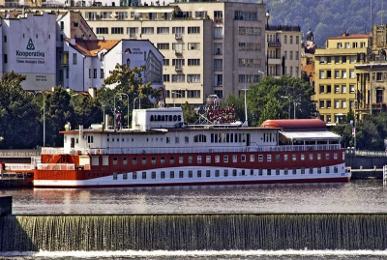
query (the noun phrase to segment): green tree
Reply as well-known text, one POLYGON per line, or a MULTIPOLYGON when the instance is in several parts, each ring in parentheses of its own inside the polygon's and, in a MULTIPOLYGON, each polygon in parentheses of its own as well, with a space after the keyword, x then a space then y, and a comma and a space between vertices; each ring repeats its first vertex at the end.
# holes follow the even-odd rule
POLYGON ((182 107, 185 123, 190 124, 195 123, 195 122, 198 118, 197 114, 196 113, 193 108, 193 106, 188 104, 188 102, 187 102, 183 104, 182 107))
POLYGON ((40 129, 39 120, 38 122, 39 112, 38 107, 32 102, 33 96, 28 92, 23 90, 20 84, 25 77, 15 73, 5 73, 0 81, 0 135, 3 139, 0 143, 0 148, 31 148, 35 146, 39 143, 40 129))
POLYGON ((249 88, 247 100, 250 120, 253 125, 261 124, 265 119, 292 118, 294 114, 298 118, 309 118, 315 116, 316 110, 315 106, 311 99, 314 90, 310 83, 301 79, 288 77, 277 78, 267 77, 256 85, 249 88))
POLYGON ((50 92, 46 94, 45 104, 46 108, 46 134, 47 138, 46 143, 49 146, 63 146, 63 136, 58 133, 64 129, 65 124, 69 121, 72 126, 76 126, 76 116, 73 107, 71 103, 71 96, 65 89, 60 87, 56 87, 53 92, 50 92))
POLYGON ((70 93, 71 97, 71 105, 73 108, 75 115, 75 123, 78 125, 83 125, 84 128, 88 128, 91 124, 95 123, 99 123, 103 121, 102 118, 102 108, 96 99, 92 98, 90 95, 82 93, 75 93, 70 93))

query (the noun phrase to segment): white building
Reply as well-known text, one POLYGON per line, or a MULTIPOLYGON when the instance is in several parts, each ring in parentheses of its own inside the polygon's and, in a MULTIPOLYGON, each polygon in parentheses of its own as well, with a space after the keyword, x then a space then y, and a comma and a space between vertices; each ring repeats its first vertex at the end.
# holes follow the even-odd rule
POLYGON ((42 90, 51 89, 56 83, 56 15, 46 13, 42 15, 28 15, 24 17, 15 19, 7 18, 1 20, 0 29, 0 75, 12 71, 26 76, 26 80, 22 82, 22 87, 27 90, 42 90))
POLYGON ((163 87, 162 76, 162 70, 163 56, 155 46, 149 40, 85 40, 73 39, 65 42, 64 51, 64 56, 68 58, 63 66, 64 74, 64 87, 79 91, 86 91, 90 88, 98 88, 104 85, 104 81, 114 69, 117 64, 121 65, 126 64, 131 68, 144 66, 143 79, 144 84, 150 82, 153 88, 163 87))

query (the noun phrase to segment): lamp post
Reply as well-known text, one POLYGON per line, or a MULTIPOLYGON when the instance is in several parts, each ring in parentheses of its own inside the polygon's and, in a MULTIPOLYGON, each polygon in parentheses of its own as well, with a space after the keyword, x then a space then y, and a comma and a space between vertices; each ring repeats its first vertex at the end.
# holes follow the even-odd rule
POLYGON ((41 94, 42 96, 43 107, 42 120, 43 125, 42 142, 42 146, 45 147, 46 143, 46 127, 45 104, 45 97, 44 92, 38 91, 36 92, 31 92, 31 93, 34 97, 35 98, 37 94, 41 94))
POLYGON ((141 98, 140 97, 136 97, 135 99, 134 97, 133 104, 133 109, 135 109, 135 105, 137 100, 138 100, 138 105, 139 103, 138 108, 139 109, 141 109, 141 98))
MULTIPOLYGON (((176 107, 175 102, 175 97, 176 95, 182 97, 180 98, 184 97, 182 94, 176 91, 171 91, 171 93, 173 101, 173 107, 176 107)), ((181 92, 182 91, 181 89, 177 90, 181 92)))

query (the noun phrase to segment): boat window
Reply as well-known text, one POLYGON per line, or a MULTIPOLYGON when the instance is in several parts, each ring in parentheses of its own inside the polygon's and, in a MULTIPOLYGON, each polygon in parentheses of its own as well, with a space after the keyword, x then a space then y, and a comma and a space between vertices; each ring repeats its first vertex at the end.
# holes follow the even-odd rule
POLYGON ((244 176, 246 175, 244 168, 242 171, 241 169, 241 175, 244 176))
POLYGON ((200 164, 202 163, 202 156, 198 155, 197 158, 197 163, 200 164))
POLYGON ((152 157, 151 160, 152 165, 155 165, 156 163, 156 157, 152 157))
POLYGON ((170 138, 168 137, 166 137, 166 143, 170 143, 170 138))
POLYGON ((259 162, 263 162, 263 155, 259 154, 261 155, 258 155, 258 160, 259 162))
POLYGON ((241 162, 246 162, 246 156, 247 155, 243 154, 241 156, 241 162))
POLYGON ((174 177, 174 171, 170 171, 170 178, 173 179, 174 177))
POLYGON ((188 176, 189 178, 193 178, 193 171, 191 170, 188 171, 188 176))
POLYGON ((338 158, 338 154, 336 153, 334 153, 334 160, 337 160, 338 158))
POLYGON ((184 171, 179 171, 179 178, 184 178, 184 171))
POLYGON ((146 172, 142 172, 142 179, 146 179, 146 172))
POLYGON ((194 156, 190 155, 188 157, 188 163, 191 164, 193 163, 193 157, 194 156))
POLYGON ((232 162, 235 163, 237 162, 237 155, 233 155, 232 158, 232 162))
POLYGON ((133 158, 132 159, 132 165, 136 165, 137 163, 137 158, 135 157, 133 158))
POLYGON ((325 154, 325 159, 328 160, 330 160, 330 154, 328 153, 325 154))
POLYGON ((73 148, 75 147, 75 138, 71 138, 70 141, 70 147, 73 148))
POLYGON ((276 154, 275 157, 275 161, 277 161, 277 162, 281 160, 280 156, 281 158, 280 154, 276 154))
POLYGON ((220 171, 219 170, 215 170, 215 177, 219 177, 220 175, 220 171))
POLYGON ((175 138, 175 143, 178 144, 179 142, 179 137, 177 135, 175 138))
POLYGON ((330 167, 326 167, 326 173, 330 173, 330 167))
POLYGON ((187 136, 185 136, 185 143, 189 143, 189 137, 187 136))
POLYGON ((304 161, 305 159, 305 154, 301 154, 300 157, 301 161, 304 161))
POLYGON ((280 170, 278 169, 276 169, 276 175, 280 175, 280 170))
POLYGON ((154 171, 151 172, 151 177, 152 179, 156 179, 156 172, 154 171))
POLYGON ((99 157, 97 156, 93 156, 92 159, 92 165, 94 166, 98 166, 99 164, 99 157))
POLYGON ((321 160, 321 154, 319 152, 317 155, 317 160, 321 160))
POLYGON ((224 177, 228 177, 228 170, 226 168, 224 171, 224 177))
POLYGON ((268 154, 267 157, 267 162, 271 162, 272 160, 272 155, 268 154))
POLYGON ((210 170, 206 170, 206 177, 211 177, 211 171, 210 170))
POLYGON ((345 160, 345 152, 342 152, 342 160, 345 160))
POLYGON ((109 157, 107 156, 102 156, 102 162, 103 166, 108 166, 109 164, 109 157))
POLYGON ((284 175, 288 175, 288 169, 285 169, 284 171, 284 175))
POLYGON ((132 177, 132 179, 137 179, 137 173, 135 172, 133 172, 132 177))
MULTIPOLYGON (((206 142, 206 136, 202 134, 198 135, 195 135, 194 138, 194 142, 197 143, 206 142)), ((214 140, 213 139, 213 134, 211 134, 211 140, 214 140)), ((212 141, 210 141, 212 142, 214 141, 212 141)))
POLYGON ((263 175, 263 171, 264 170, 260 169, 259 168, 258 175, 262 176, 263 175))
POLYGON ((126 180, 128 178, 127 173, 123 173, 123 179, 126 180))
POLYGON ((314 157, 313 153, 309 153, 309 160, 313 160, 314 158, 314 157))
POLYGON ((255 154, 250 154, 250 162, 255 162, 255 154))
POLYGON ((115 158, 113 158, 113 165, 117 165, 118 164, 118 160, 115 156, 115 158))
POLYGON ((165 163, 165 158, 163 157, 160 158, 160 163, 163 164, 165 163))
POLYGON ((294 175, 298 174, 297 173, 297 170, 295 169, 292 170, 294 175))
POLYGON ((184 157, 183 156, 179 156, 179 164, 183 164, 184 162, 184 157))
POLYGON ((336 165, 334 168, 334 173, 338 173, 338 167, 336 165))
POLYGON ((301 170, 301 174, 305 174, 305 169, 303 167, 301 170))
POLYGON ((252 169, 250 169, 250 175, 253 176, 254 174, 254 170, 252 169))
POLYGON ((284 154, 284 161, 288 161, 288 154, 284 154))
POLYGON ((228 163, 229 161, 228 155, 224 155, 223 158, 224 163, 228 163))
POLYGON ((220 163, 220 155, 215 155, 215 163, 220 163))
POLYGON ((270 176, 271 174, 271 169, 267 169, 267 175, 270 176))
POLYGON ((309 174, 313 174, 313 168, 309 168, 309 174))
POLYGON ((206 162, 207 164, 211 163, 211 155, 206 155, 206 162))
POLYGON ((175 162, 175 158, 174 157, 170 157, 169 163, 172 164, 176 163, 175 162))
POLYGON ((128 163, 126 156, 124 159, 123 157, 123 165, 127 165, 128 163))
POLYGON ((142 159, 142 165, 145 165, 147 163, 147 159, 148 158, 144 157, 142 159))
POLYGON ((113 173, 113 180, 117 180, 117 173, 113 173))
POLYGON ((322 172, 321 168, 317 168, 317 173, 319 174, 323 173, 322 172))
POLYGON ((202 172, 203 171, 199 170, 197 172, 197 177, 200 178, 202 177, 202 172))
POLYGON ((165 171, 161 171, 160 177, 162 178, 160 179, 165 179, 165 171))
POLYGON ((237 176, 237 170, 235 169, 233 169, 232 175, 235 176, 237 176))
POLYGON ((292 161, 296 161, 297 157, 296 158, 296 154, 292 154, 292 161))

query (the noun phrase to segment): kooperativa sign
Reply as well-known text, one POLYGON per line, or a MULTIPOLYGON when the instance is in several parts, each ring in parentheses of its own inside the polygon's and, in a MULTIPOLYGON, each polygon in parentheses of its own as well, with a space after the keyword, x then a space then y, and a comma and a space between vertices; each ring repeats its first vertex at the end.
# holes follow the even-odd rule
POLYGON ((40 51, 35 51, 35 46, 31 38, 30 37, 27 44, 25 50, 16 50, 16 53, 17 63, 39 64, 44 64, 45 62, 45 53, 40 51))

